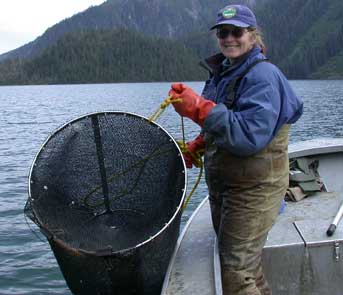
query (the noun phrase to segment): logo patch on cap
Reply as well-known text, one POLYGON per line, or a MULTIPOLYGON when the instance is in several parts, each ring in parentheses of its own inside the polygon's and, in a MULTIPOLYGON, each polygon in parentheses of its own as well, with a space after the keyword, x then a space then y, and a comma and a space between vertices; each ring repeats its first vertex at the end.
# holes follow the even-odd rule
POLYGON ((228 8, 224 10, 223 9, 222 15, 223 17, 228 19, 233 17, 235 16, 237 12, 235 7, 230 7, 228 8))

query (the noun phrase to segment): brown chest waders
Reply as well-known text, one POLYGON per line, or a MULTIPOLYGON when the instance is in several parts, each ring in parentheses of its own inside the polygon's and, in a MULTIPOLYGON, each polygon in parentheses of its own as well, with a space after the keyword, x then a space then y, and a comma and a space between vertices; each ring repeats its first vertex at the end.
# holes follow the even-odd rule
MULTIPOLYGON (((287 151, 288 143, 289 125, 284 125, 268 146, 260 152, 248 157, 239 157, 217 147, 213 142, 211 135, 206 134, 206 143, 205 164, 206 180, 209 190, 209 197, 211 208, 213 226, 217 234, 221 264, 223 295, 270 295, 271 291, 263 274, 261 260, 262 250, 268 234, 278 214, 281 202, 288 186, 288 155, 287 151)), ((257 60, 248 67, 242 74, 231 81, 226 88, 227 95, 226 105, 229 109, 233 107, 240 82, 250 69, 259 63, 268 60, 257 60)))
POLYGON ((274 222, 279 210, 281 201, 288 186, 288 155, 287 151, 288 141, 289 125, 284 125, 276 136, 268 146, 258 153, 247 157, 239 157, 231 154, 224 150, 218 148, 213 143, 206 147, 205 160, 206 181, 209 189, 209 196, 211 207, 213 225, 218 236, 220 259, 221 257, 223 291, 225 295, 240 295, 271 294, 262 273, 261 262, 261 254, 268 233, 274 222))

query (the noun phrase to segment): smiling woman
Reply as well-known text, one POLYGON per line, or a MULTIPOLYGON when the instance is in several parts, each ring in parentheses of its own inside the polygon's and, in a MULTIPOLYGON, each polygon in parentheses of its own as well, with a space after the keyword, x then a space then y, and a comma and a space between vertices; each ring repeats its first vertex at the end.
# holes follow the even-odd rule
POLYGON ((256 41, 253 36, 249 30, 245 28, 228 25, 222 25, 217 28, 217 32, 218 42, 220 49, 224 56, 228 58, 232 62, 239 57, 251 50, 255 44, 256 41))
POLYGON ((288 184, 288 160, 287 151, 289 127, 298 120, 302 113, 302 101, 296 96, 285 77, 277 67, 268 62, 263 52, 263 44, 257 29, 257 22, 254 14, 248 7, 241 5, 228 5, 218 12, 216 24, 210 29, 217 29, 217 36, 220 53, 206 59, 203 64, 210 74, 200 97, 192 89, 181 83, 172 84, 169 94, 176 101, 172 104, 180 115, 190 118, 202 128, 199 137, 186 145, 191 153, 185 154, 188 169, 192 167, 192 154, 204 154, 206 181, 209 191, 209 199, 213 227, 217 235, 220 259, 223 295, 267 295, 272 294, 262 270, 261 255, 268 233, 277 215, 288 184), (179 104, 175 99, 181 100, 179 104))
POLYGON ((104 2, 104 0, 75 0, 71 1, 65 0, 36 0, 32 1, 12 0, 2 3, 0 14, 0 54, 7 52, 25 44, 33 40, 44 32, 49 27, 66 18, 70 17, 74 14, 82 11, 93 5, 98 5, 104 2))
POLYGON ((266 53, 266 49, 260 33, 257 28, 250 27, 246 28, 238 27, 230 25, 222 25, 217 28, 216 35, 218 39, 218 44, 223 54, 227 57, 232 59, 232 62, 236 57, 240 56, 251 49, 256 44, 261 47, 263 53, 266 53))

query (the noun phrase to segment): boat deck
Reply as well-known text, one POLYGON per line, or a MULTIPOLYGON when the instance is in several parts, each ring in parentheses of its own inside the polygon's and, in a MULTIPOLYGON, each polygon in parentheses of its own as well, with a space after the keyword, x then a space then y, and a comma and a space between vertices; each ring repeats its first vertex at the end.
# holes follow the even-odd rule
MULTIPOLYGON (((265 246, 263 250, 263 263, 266 275, 275 294, 282 295, 321 295, 325 294, 336 295, 342 295, 341 283, 343 271, 343 223, 342 221, 331 238, 326 235, 326 231, 331 223, 343 201, 343 184, 341 180, 343 163, 343 141, 334 141, 329 144, 324 140, 294 146, 290 150, 290 157, 308 157, 318 159, 320 163, 318 171, 327 189, 333 192, 319 192, 296 203, 288 202, 284 212, 278 216, 276 222, 270 232, 265 246)), ((215 234, 212 227, 208 199, 205 198, 184 228, 168 270, 161 294, 188 294, 207 295, 220 294, 220 269, 214 267, 216 259, 215 234)))
POLYGON ((270 232, 265 246, 263 250, 263 265, 266 276, 275 294, 295 295, 298 294, 309 294, 313 295, 334 294, 341 295, 341 288, 335 283, 329 286, 330 282, 340 282, 341 278, 336 277, 343 273, 343 265, 340 257, 334 257, 339 254, 339 250, 335 255, 335 243, 338 242, 338 247, 342 247, 343 235, 343 226, 338 226, 333 236, 329 237, 325 234, 328 228, 342 203, 342 199, 338 194, 322 192, 306 198, 297 203, 288 202, 284 213, 280 214, 270 232))

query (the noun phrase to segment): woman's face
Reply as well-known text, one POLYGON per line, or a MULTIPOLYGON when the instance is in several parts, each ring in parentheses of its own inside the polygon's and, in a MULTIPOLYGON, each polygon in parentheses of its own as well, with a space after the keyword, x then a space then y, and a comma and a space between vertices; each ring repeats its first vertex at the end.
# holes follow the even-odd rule
POLYGON ((223 25, 217 28, 217 34, 218 44, 220 49, 224 56, 230 59, 230 60, 234 60, 245 54, 252 49, 255 43, 255 39, 251 33, 247 28, 243 28, 230 25, 223 25))

